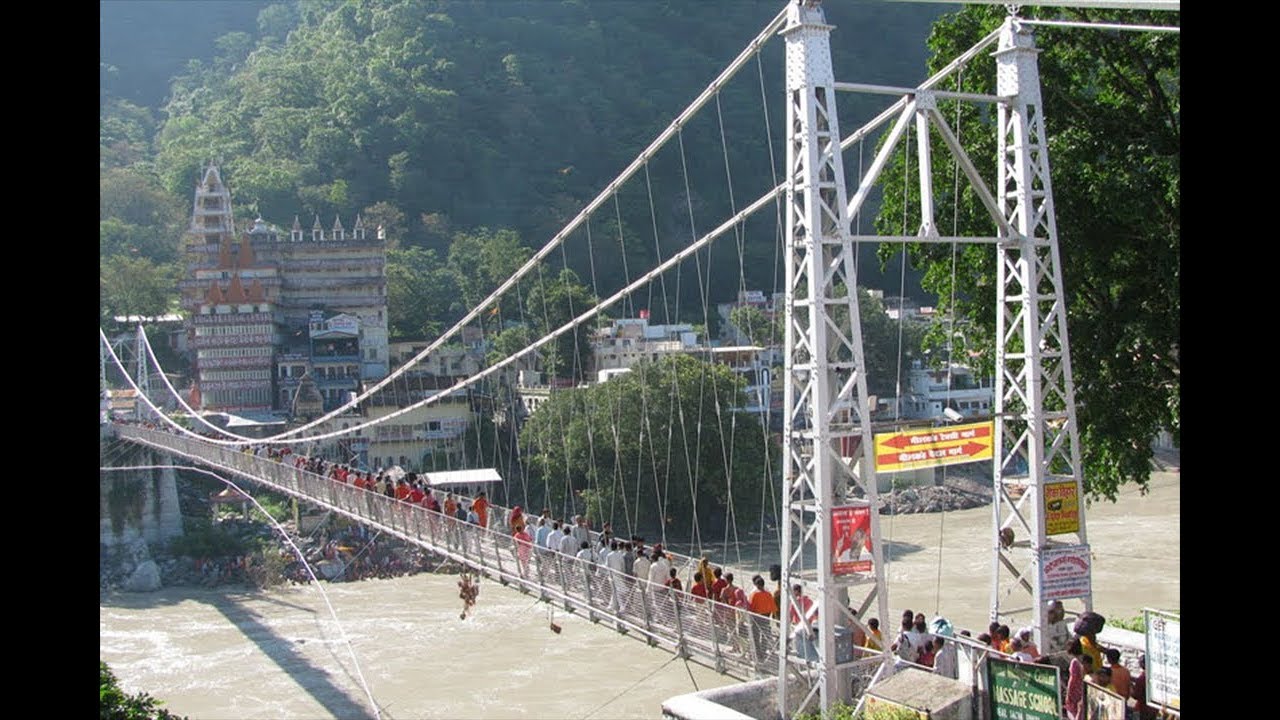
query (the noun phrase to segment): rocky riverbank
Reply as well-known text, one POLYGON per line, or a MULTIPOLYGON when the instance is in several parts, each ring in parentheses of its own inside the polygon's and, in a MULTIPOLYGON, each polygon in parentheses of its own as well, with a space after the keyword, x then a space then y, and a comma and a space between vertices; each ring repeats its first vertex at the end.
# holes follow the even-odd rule
POLYGON ((312 580, 308 567, 319 579, 331 582, 344 582, 375 577, 385 578, 416 574, 420 572, 455 571, 456 567, 445 559, 398 539, 367 532, 361 527, 340 522, 308 535, 299 534, 291 521, 281 525, 306 559, 306 563, 299 561, 293 547, 270 524, 241 520, 223 520, 220 529, 236 537, 253 549, 242 554, 213 556, 197 556, 175 553, 170 547, 150 547, 142 540, 112 548, 100 548, 100 591, 150 592, 163 587, 241 585, 264 587, 284 583, 306 583, 312 580))
POLYGON ((951 467, 945 471, 937 470, 936 485, 915 485, 880 493, 878 498, 881 502, 880 515, 895 515, 954 511, 983 506, 991 503, 992 491, 990 462, 975 465, 951 467))

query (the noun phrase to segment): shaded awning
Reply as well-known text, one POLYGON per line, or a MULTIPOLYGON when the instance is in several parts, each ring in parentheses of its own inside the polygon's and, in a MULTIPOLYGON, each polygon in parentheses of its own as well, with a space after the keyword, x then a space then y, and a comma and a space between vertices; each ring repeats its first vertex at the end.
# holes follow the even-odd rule
POLYGON ((424 473, 428 485, 435 486, 475 484, 501 482, 502 478, 494 468, 424 473))

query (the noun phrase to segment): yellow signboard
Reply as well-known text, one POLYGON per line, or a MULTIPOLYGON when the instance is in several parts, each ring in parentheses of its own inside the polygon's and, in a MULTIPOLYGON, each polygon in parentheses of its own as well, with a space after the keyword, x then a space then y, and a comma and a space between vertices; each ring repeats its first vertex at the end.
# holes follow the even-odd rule
POLYGON ((985 422, 934 428, 875 434, 876 472, 892 472, 965 463, 991 459, 993 455, 993 442, 994 422, 985 422))
POLYGON ((1043 500, 1046 534, 1051 535, 1079 532, 1079 500, 1076 483, 1073 481, 1045 483, 1043 500))

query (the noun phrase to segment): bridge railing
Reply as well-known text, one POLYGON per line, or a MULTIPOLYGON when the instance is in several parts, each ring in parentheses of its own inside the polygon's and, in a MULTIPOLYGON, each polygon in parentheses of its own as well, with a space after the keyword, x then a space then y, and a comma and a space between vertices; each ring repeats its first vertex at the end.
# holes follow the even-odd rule
POLYGON ((596 622, 609 621, 620 630, 741 679, 776 674, 778 621, 744 610, 708 600, 611 569, 603 565, 518 541, 506 532, 475 525, 422 507, 337 481, 270 458, 165 432, 134 426, 118 426, 119 437, 164 450, 267 485, 282 492, 365 523, 477 569, 492 578, 534 592, 596 622))

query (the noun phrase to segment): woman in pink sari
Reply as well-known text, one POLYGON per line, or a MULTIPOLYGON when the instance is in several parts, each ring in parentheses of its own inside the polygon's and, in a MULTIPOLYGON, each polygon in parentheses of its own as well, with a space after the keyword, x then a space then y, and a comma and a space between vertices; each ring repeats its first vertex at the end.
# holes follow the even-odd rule
POLYGON ((516 542, 516 552, 519 563, 521 577, 526 577, 528 569, 527 568, 532 549, 532 538, 522 523, 513 534, 516 542))

